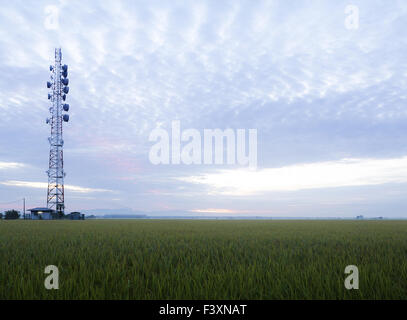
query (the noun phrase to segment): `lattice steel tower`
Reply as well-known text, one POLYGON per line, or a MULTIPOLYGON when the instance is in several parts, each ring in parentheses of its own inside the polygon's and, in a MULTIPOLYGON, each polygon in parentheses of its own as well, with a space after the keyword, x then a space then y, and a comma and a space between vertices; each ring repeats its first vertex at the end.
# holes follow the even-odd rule
POLYGON ((49 163, 49 169, 46 171, 48 175, 47 207, 56 211, 60 215, 64 213, 64 181, 65 173, 63 167, 63 122, 69 122, 69 114, 63 114, 63 111, 69 111, 69 105, 65 103, 66 96, 69 92, 68 66, 61 64, 62 57, 61 48, 55 49, 55 64, 50 66, 51 80, 47 82, 47 87, 50 91, 47 98, 51 101, 52 105, 49 109, 51 116, 45 120, 51 127, 51 135, 48 139, 50 144, 49 163))

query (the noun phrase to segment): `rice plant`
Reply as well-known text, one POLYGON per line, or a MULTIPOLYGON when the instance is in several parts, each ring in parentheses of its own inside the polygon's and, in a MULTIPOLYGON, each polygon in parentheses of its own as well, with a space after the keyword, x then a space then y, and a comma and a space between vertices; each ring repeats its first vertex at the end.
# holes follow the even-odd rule
POLYGON ((77 221, 0 221, 0 299, 407 299, 407 221, 293 221, 271 220, 236 221, 206 220, 99 220, 77 221), (344 283, 346 276, 344 270, 347 265, 356 265, 359 270, 359 290, 345 290, 344 283), (44 286, 46 265, 56 265, 59 270, 59 290, 47 290, 44 286))

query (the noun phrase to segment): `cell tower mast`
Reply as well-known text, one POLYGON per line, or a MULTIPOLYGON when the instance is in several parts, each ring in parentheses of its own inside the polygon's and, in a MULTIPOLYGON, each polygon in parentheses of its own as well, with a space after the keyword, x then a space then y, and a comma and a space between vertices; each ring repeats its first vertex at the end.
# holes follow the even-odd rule
POLYGON ((51 101, 52 105, 49 109, 51 116, 45 120, 51 127, 51 135, 48 139, 50 144, 49 163, 49 169, 47 170, 48 178, 47 207, 56 211, 59 216, 63 214, 65 209, 64 200, 64 181, 65 173, 63 167, 63 122, 69 122, 69 114, 63 114, 63 111, 69 111, 69 105, 64 102, 69 91, 69 79, 67 78, 68 72, 68 65, 61 65, 62 57, 61 48, 55 48, 55 64, 50 66, 51 80, 47 82, 47 87, 50 91, 47 98, 51 101))

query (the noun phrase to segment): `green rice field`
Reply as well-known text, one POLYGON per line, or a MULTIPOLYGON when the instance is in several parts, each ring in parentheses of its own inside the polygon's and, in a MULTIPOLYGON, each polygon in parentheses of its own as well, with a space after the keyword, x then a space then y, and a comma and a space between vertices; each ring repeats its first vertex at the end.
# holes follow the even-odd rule
POLYGON ((67 221, 4 221, 0 222, 0 299, 273 299, 407 299, 407 221, 365 221, 337 220, 331 221, 297 220, 109 220, 67 221), (45 275, 44 270, 47 265, 56 265, 59 270, 59 290, 47 290, 44 286, 45 275), (343 282, 347 276, 344 272, 346 265, 356 265, 359 270, 359 290, 346 290, 343 282))

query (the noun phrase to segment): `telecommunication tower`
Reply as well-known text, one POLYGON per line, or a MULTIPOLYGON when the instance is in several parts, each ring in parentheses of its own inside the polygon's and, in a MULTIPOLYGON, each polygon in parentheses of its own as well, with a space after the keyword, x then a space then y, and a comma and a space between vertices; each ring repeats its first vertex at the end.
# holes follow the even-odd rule
POLYGON ((51 106, 49 109, 50 117, 46 119, 46 123, 50 125, 51 129, 51 134, 48 140, 50 145, 49 162, 49 169, 46 171, 48 176, 47 207, 56 211, 59 215, 64 214, 65 205, 64 204, 64 181, 65 173, 63 167, 63 122, 69 122, 69 115, 62 113, 69 111, 69 104, 65 104, 66 96, 69 93, 68 65, 62 65, 62 54, 60 48, 55 48, 55 61, 54 65, 50 65, 50 70, 51 74, 50 79, 47 83, 47 88, 51 90, 48 94, 48 98, 51 102, 51 106))

